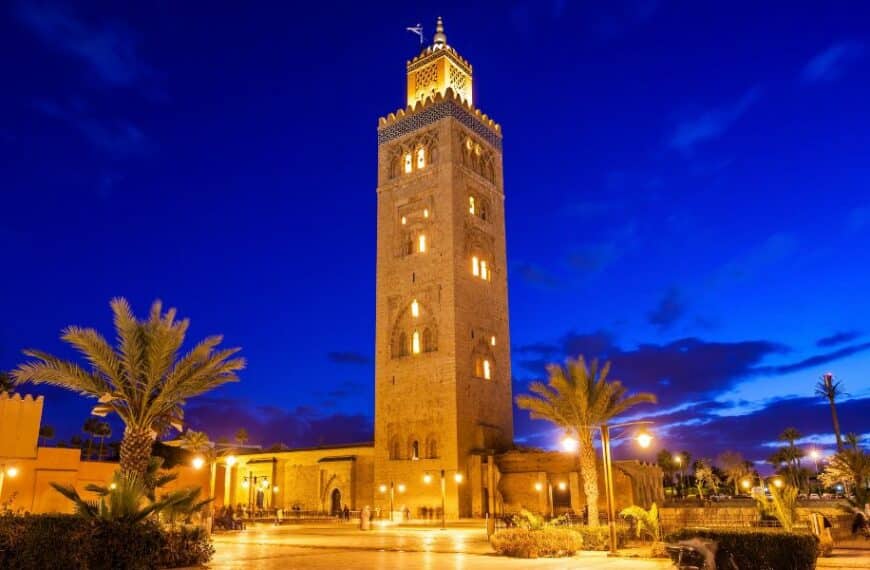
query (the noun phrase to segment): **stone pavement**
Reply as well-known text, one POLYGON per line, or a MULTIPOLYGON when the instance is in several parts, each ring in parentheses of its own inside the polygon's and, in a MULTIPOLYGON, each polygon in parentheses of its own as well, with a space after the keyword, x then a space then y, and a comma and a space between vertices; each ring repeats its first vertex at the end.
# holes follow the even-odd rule
POLYGON ((672 567, 669 562, 631 559, 608 558, 605 553, 583 553, 572 558, 525 560, 502 557, 493 554, 483 529, 459 528, 442 531, 434 528, 383 527, 364 533, 351 526, 335 524, 320 527, 306 526, 256 526, 242 532, 215 535, 216 556, 209 567, 216 569, 258 569, 313 568, 350 570, 399 568, 413 570, 433 570, 454 568, 468 570, 545 568, 549 569, 662 570, 672 567))

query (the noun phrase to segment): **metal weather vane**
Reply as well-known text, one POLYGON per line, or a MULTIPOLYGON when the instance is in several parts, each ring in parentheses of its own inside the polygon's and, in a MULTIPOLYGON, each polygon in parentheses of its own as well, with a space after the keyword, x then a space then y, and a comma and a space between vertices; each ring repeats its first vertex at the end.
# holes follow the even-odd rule
POLYGON ((423 38, 424 40, 423 31, 423 25, 418 23, 415 27, 407 27, 406 30, 411 32, 419 36, 421 46, 423 43, 423 38))

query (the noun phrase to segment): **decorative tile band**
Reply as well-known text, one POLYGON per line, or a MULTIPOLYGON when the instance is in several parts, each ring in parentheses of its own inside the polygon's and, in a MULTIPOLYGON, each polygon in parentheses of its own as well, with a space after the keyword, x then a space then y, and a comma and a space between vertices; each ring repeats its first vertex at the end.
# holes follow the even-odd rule
POLYGON ((422 110, 390 123, 378 129, 378 146, 415 131, 446 117, 453 117, 466 127, 499 151, 502 151, 502 138, 485 125, 460 104, 452 99, 447 99, 428 105, 422 110))

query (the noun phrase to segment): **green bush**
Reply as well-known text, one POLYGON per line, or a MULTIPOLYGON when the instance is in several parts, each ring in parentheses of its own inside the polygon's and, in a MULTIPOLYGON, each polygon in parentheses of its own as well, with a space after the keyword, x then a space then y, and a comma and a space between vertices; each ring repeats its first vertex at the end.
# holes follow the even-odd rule
POLYGON ((166 531, 153 521, 135 523, 85 518, 71 515, 49 514, 51 515, 0 516, 0 568, 8 569, 73 570, 112 570, 117 569, 144 570, 198 565, 207 562, 213 553, 209 538, 202 529, 185 529, 166 531))
POLYGON ((569 529, 553 528, 544 528, 540 530, 530 530, 522 528, 501 529, 491 536, 491 544, 496 552, 503 555, 522 558, 555 557, 573 556, 582 546, 582 539, 579 533, 569 529))
POLYGON ((760 570, 814 570, 819 552, 818 538, 808 533, 787 532, 780 529, 730 529, 696 529, 688 528, 669 534, 666 538, 666 542, 671 543, 694 538, 708 539, 717 542, 716 565, 721 568, 731 568, 731 558, 738 568, 750 568, 760 570))
MULTIPOLYGON (((610 542, 610 535, 609 528, 606 524, 594 527, 582 526, 572 527, 574 531, 578 532, 582 537, 583 544, 582 549, 592 551, 605 551, 609 550, 610 542)), ((628 533, 628 529, 623 526, 619 525, 616 530, 617 540, 617 548, 621 548, 625 544, 628 533)))

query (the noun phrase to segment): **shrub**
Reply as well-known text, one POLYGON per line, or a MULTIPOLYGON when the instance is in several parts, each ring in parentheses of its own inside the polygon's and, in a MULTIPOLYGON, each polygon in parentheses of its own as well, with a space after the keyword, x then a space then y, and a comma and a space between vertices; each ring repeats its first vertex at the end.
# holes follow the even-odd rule
POLYGON ((507 556, 525 558, 573 556, 582 546, 582 539, 579 533, 569 529, 553 528, 545 528, 541 530, 530 530, 522 528, 513 528, 498 531, 491 536, 491 544, 496 552, 507 556))
POLYGON ((138 570, 196 565, 207 562, 213 552, 208 535, 201 529, 186 529, 166 531, 153 521, 137 522, 90 519, 71 515, 49 514, 50 515, 0 516, 0 568, 16 569, 75 570, 113 570, 119 568, 138 570))
POLYGON ((735 529, 694 529, 688 528, 669 534, 665 540, 670 543, 696 538, 708 539, 717 542, 716 565, 721 568, 730 568, 732 559, 737 568, 751 568, 761 570, 810 570, 814 569, 819 552, 818 538, 808 533, 787 532, 779 529, 753 529, 749 530, 735 529))
MULTIPOLYGON (((582 535, 582 549, 593 551, 609 551, 610 541, 609 527, 606 525, 601 525, 596 527, 582 526, 573 527, 573 530, 582 535)), ((617 538, 617 548, 624 546, 627 536, 627 529, 622 526, 617 526, 616 532, 617 538)))

